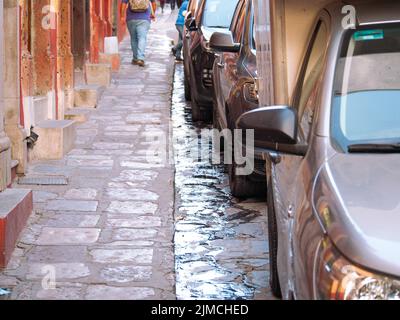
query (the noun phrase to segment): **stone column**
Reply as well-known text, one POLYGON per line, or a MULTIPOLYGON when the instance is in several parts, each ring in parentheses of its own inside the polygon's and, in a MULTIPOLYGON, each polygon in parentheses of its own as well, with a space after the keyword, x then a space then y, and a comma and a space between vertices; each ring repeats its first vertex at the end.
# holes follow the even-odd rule
POLYGON ((18 160, 19 164, 17 168, 17 173, 24 174, 26 169, 27 161, 27 145, 26 140, 27 134, 20 124, 22 119, 21 114, 21 105, 22 107, 20 79, 21 75, 20 68, 20 30, 20 13, 18 0, 4 0, 4 40, 6 44, 4 52, 5 55, 4 60, 4 99, 5 121, 5 130, 8 136, 11 140, 12 148, 11 147, 12 159, 18 160))
POLYGON ((51 41, 51 32, 55 27, 55 9, 50 0, 32 0, 32 40, 33 72, 33 90, 34 96, 48 97, 49 113, 49 117, 55 119, 56 110, 55 109, 55 92, 56 72, 55 68, 56 62, 56 57, 51 50, 52 46, 51 41))
POLYGON ((85 62, 87 46, 86 41, 87 41, 86 37, 88 26, 88 21, 86 21, 86 2, 81 0, 73 0, 72 33, 73 33, 72 40, 72 48, 74 57, 74 61, 75 67, 83 70, 84 64, 85 62))
MULTIPOLYGON (((3 95, 4 81, 5 80, 1 79, 0 90, 0 191, 4 191, 11 182, 11 144, 9 138, 5 135, 4 120, 4 106, 3 95)), ((1 29, 0 38, 0 74, 4 76, 4 57, 3 52, 4 48, 3 43, 4 45, 3 33, 4 35, 3 20, 3 0, 0 0, 0 31, 1 29)))
POLYGON ((73 95, 74 79, 73 75, 74 71, 74 62, 71 48, 72 44, 71 33, 71 24, 72 20, 71 11, 71 0, 63 0, 59 2, 57 37, 58 43, 58 54, 59 58, 58 69, 58 73, 62 79, 63 95, 64 109, 68 109, 73 108, 73 102, 74 104, 73 95))

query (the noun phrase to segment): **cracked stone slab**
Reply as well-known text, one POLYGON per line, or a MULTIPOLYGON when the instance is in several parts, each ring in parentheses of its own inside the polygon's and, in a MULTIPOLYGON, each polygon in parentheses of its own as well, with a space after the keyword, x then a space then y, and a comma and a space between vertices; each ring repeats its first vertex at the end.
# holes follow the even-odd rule
POLYGON ((126 121, 129 124, 161 124, 161 114, 159 113, 153 113, 149 114, 132 114, 127 116, 126 121))
POLYGON ((141 128, 141 126, 133 125, 131 126, 109 126, 105 128, 105 131, 108 132, 113 132, 111 131, 118 132, 138 132, 141 128))
POLYGON ((47 264, 39 263, 29 264, 29 266, 26 277, 29 280, 40 280, 45 278, 51 272, 55 277, 56 282, 64 280, 67 280, 83 278, 89 276, 90 274, 89 268, 83 263, 57 263, 47 264))
POLYGON ((64 196, 66 199, 81 200, 95 200, 97 196, 97 191, 96 189, 86 188, 82 188, 80 189, 71 189, 66 192, 64 196))
POLYGON ((99 237, 101 229, 91 228, 60 228, 44 227, 37 241, 37 244, 42 245, 78 245, 91 244, 96 243, 99 237))
POLYGON ((33 201, 36 203, 44 203, 50 200, 52 200, 58 197, 58 194, 44 191, 33 191, 33 201))
POLYGON ((64 263, 68 263, 72 261, 83 261, 87 260, 87 249, 82 246, 78 246, 63 246, 62 250, 56 246, 37 246, 32 249, 27 257, 28 263, 64 263))
POLYGON ((151 181, 157 178, 158 176, 158 172, 156 171, 142 170, 123 170, 118 177, 113 179, 113 181, 117 182, 136 181, 151 181))
POLYGON ((150 163, 139 162, 129 161, 121 161, 120 163, 121 167, 133 168, 138 169, 145 169, 162 168, 166 167, 166 165, 162 163, 156 163, 158 162, 150 163))
POLYGON ((154 217, 150 216, 146 217, 124 218, 121 218, 117 215, 108 215, 107 226, 111 227, 122 228, 137 228, 160 227, 162 223, 161 224, 161 219, 158 217, 154 217))
POLYGON ((133 150, 94 150, 90 153, 97 155, 109 155, 124 156, 128 156, 133 154, 134 153, 133 150))
POLYGON ((158 207, 158 205, 153 203, 138 201, 112 201, 110 205, 107 210, 107 212, 116 213, 136 214, 138 215, 153 214, 157 211, 158 207))
POLYGON ((131 139, 137 136, 137 132, 116 132, 118 131, 111 132, 107 131, 109 132, 105 132, 105 136, 119 138, 127 138, 131 139))
POLYGON ((110 199, 117 200, 125 201, 129 200, 144 201, 157 201, 159 197, 159 195, 153 192, 142 189, 126 189, 112 188, 106 190, 106 194, 110 199))
POLYGON ((124 228, 120 229, 116 229, 113 234, 113 240, 129 240, 127 241, 136 240, 153 238, 157 235, 158 231, 155 229, 131 229, 124 228))
POLYGON ((70 166, 97 167, 113 167, 114 163, 114 161, 112 160, 94 160, 80 159, 70 158, 68 161, 68 165, 70 166))
POLYGON ((70 211, 91 212, 96 212, 97 210, 98 205, 98 201, 94 201, 74 200, 53 200, 48 202, 46 208, 47 210, 60 211, 70 211))
POLYGON ((153 257, 153 249, 95 249, 91 250, 90 254, 95 262, 102 263, 124 263, 147 264, 151 264, 153 257))
POLYGON ((135 188, 144 187, 145 182, 111 182, 107 184, 108 188, 124 189, 128 189, 135 188))
POLYGON ((116 241, 105 244, 108 246, 106 247, 130 247, 128 248, 137 247, 141 247, 139 248, 145 247, 149 247, 154 246, 155 241, 141 240, 136 240, 132 241, 116 241))
POLYGON ((54 289, 40 289, 36 294, 36 299, 45 300, 78 300, 82 298, 83 289, 79 287, 61 287, 54 289))
POLYGON ((96 227, 100 219, 100 215, 81 215, 61 214, 61 213, 54 216, 48 219, 43 225, 49 227, 68 227, 75 228, 73 227, 86 228, 92 228, 96 227))
POLYGON ((91 300, 141 300, 148 299, 155 295, 154 289, 141 287, 137 288, 131 288, 113 287, 102 285, 92 285, 88 287, 87 292, 84 299, 91 300))
POLYGON ((102 279, 107 282, 124 283, 135 282, 139 282, 149 281, 152 276, 152 266, 134 266, 128 265, 130 266, 112 266, 102 269, 100 274, 102 279))
POLYGON ((98 130, 96 129, 85 129, 81 128, 83 129, 77 129, 76 131, 77 135, 90 136, 96 136, 98 134, 98 130))
POLYGON ((117 143, 101 142, 97 142, 99 143, 95 143, 92 145, 92 149, 103 150, 124 150, 133 148, 133 146, 132 144, 124 143, 117 143))

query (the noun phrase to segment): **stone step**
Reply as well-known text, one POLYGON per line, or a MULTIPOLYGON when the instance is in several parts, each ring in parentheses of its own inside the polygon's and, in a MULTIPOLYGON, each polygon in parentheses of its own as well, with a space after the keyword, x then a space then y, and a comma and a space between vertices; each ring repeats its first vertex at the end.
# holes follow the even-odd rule
POLYGON ((95 85, 82 85, 75 88, 75 94, 74 103, 75 107, 92 108, 96 108, 99 100, 101 96, 105 89, 103 86, 95 85))
POLYGON ((12 160, 11 163, 11 177, 12 183, 17 177, 17 168, 19 164, 19 161, 17 160, 12 160))
POLYGON ((34 129, 34 131, 39 137, 32 150, 30 150, 29 155, 30 160, 58 160, 63 158, 69 151, 73 149, 74 143, 76 137, 75 124, 77 122, 70 120, 46 120, 40 122, 34 129))
POLYGON ((49 119, 48 118, 49 101, 47 96, 36 96, 34 97, 33 98, 33 103, 31 112, 30 116, 31 120, 31 125, 34 126, 41 121, 49 119))
POLYGON ((33 210, 33 206, 32 191, 27 189, 7 189, 0 193, 0 268, 5 268, 10 259, 18 238, 33 210))
POLYGON ((83 123, 87 121, 90 113, 90 111, 86 109, 76 108, 72 109, 68 109, 65 113, 65 116, 64 116, 66 120, 71 120, 75 121, 79 123, 83 123))
POLYGON ((104 53, 100 53, 99 56, 99 62, 103 64, 110 64, 112 72, 118 72, 120 68, 121 62, 121 58, 119 53, 108 54, 104 53))
POLYGON ((87 63, 85 66, 85 73, 86 83, 89 85, 98 85, 107 87, 111 85, 112 69, 111 64, 105 63, 93 64, 87 63))

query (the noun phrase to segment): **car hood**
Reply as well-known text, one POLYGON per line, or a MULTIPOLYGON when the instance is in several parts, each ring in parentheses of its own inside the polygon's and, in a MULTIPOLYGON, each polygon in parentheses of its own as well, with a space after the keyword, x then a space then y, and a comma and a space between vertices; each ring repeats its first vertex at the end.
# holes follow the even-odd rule
POLYGON ((207 41, 209 41, 213 33, 218 31, 219 32, 226 32, 230 30, 227 28, 218 28, 204 27, 203 25, 202 29, 202 33, 204 37, 207 41))
POLYGON ((322 166, 317 177, 313 192, 314 204, 314 209, 318 214, 323 225, 329 236, 339 250, 349 259, 367 268, 383 273, 400 276, 400 160, 400 154, 367 155, 363 154, 336 154, 322 166))

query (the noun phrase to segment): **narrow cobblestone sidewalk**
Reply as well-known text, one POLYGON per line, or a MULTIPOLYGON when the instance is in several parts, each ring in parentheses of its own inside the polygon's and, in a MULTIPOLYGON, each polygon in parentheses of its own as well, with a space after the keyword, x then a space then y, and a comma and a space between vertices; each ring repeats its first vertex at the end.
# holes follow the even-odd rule
POLYGON ((65 175, 68 179, 68 186, 34 186, 34 212, 22 235, 8 268, 0 273, 0 287, 12 289, 11 299, 175 299, 175 287, 173 236, 173 187, 174 173, 173 166, 167 163, 147 162, 146 157, 150 148, 154 148, 154 136, 168 137, 169 130, 171 87, 173 72, 173 62, 169 54, 171 40, 168 36, 174 29, 174 16, 162 16, 154 25, 150 33, 146 68, 142 69, 131 65, 131 51, 128 37, 121 45, 122 66, 120 72, 113 77, 113 85, 104 92, 98 109, 92 112, 89 120, 77 129, 76 147, 64 160, 33 163, 30 168, 29 175, 42 176, 65 175), (54 279, 56 287, 52 288, 54 279))

